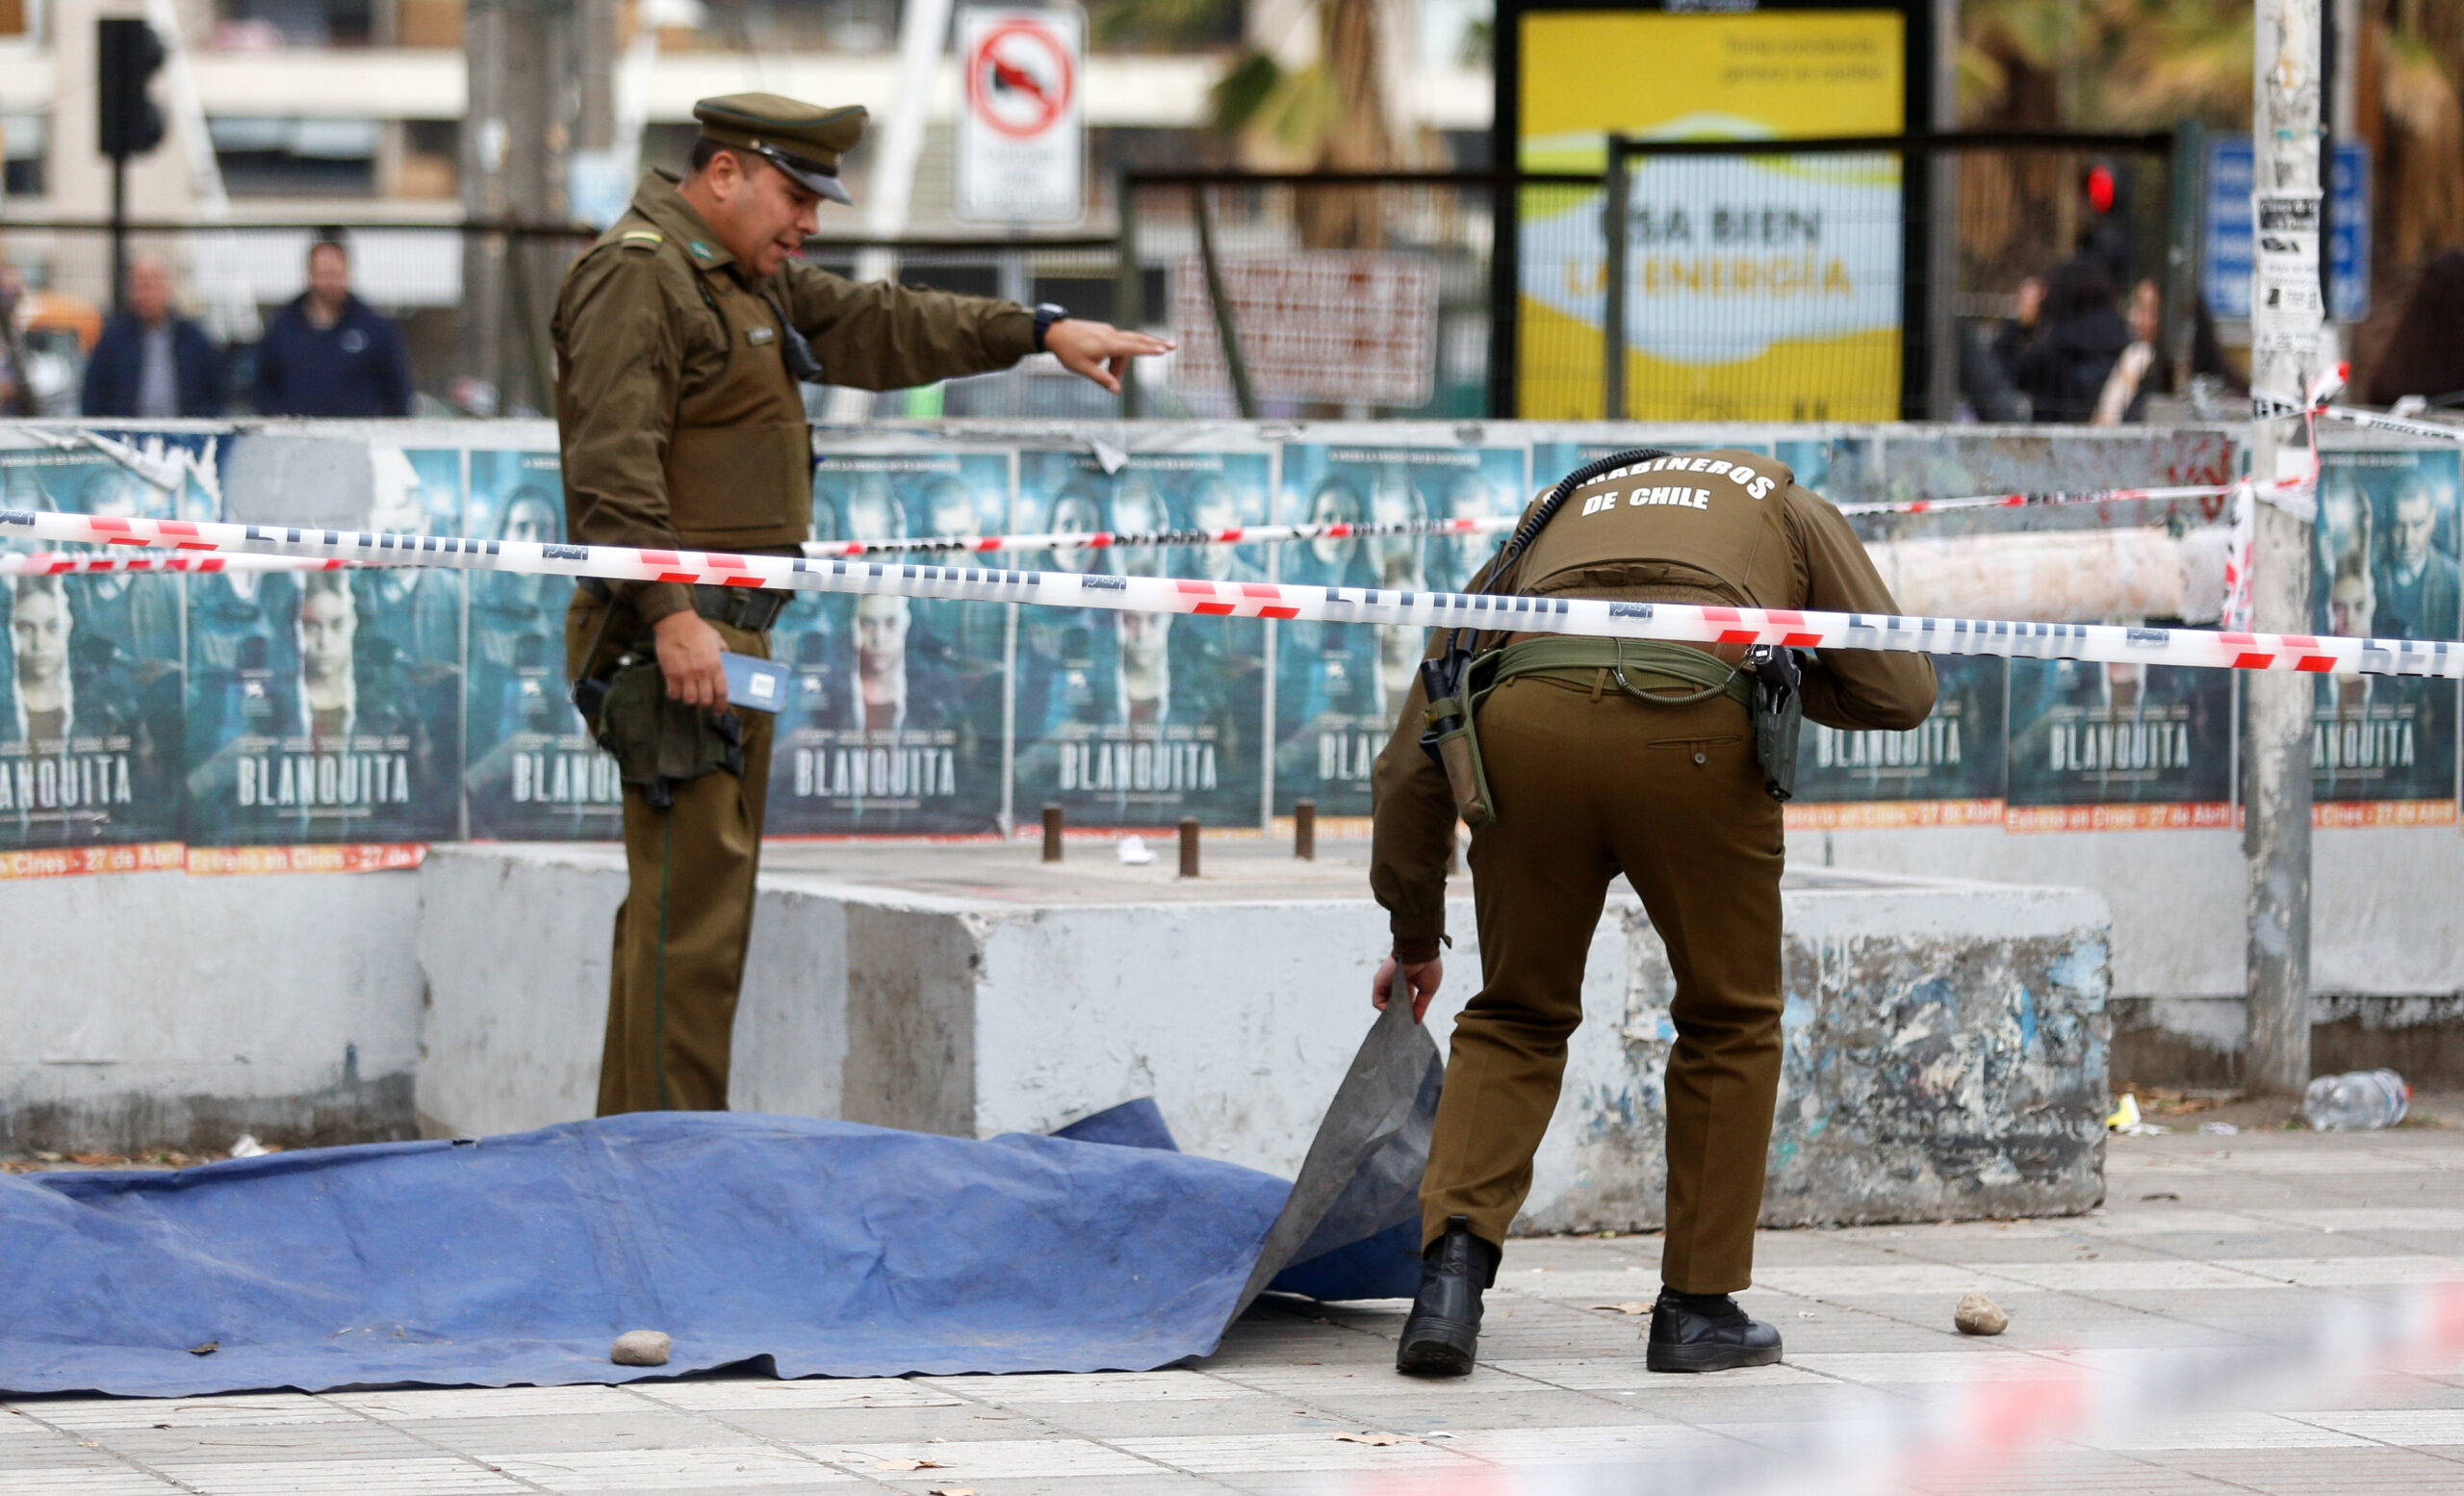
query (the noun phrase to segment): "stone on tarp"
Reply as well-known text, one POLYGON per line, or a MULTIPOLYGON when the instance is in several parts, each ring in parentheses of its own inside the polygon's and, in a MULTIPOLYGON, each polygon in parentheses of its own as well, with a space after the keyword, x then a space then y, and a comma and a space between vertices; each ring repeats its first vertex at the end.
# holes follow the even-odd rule
POLYGON ((611 1349, 609 1358, 615 1364, 636 1366, 658 1366, 666 1364, 670 1358, 671 1341, 667 1334, 654 1330, 630 1330, 618 1336, 611 1349))

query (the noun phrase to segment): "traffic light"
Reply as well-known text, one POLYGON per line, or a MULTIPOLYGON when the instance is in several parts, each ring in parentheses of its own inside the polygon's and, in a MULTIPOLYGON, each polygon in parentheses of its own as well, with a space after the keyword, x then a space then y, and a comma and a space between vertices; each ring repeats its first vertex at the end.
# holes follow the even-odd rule
POLYGON ((2135 239, 2133 170, 2130 163, 2094 159, 2084 166, 2077 174, 2079 219, 2076 251, 2101 263, 2118 284, 2127 283, 2134 260, 2135 239))
POLYGON ((2092 214, 2100 217, 2111 212, 2116 205, 2117 192, 2115 172, 2109 165, 2099 163, 2091 167, 2084 176, 2083 189, 2089 206, 2092 214))
POLYGON ((142 19, 105 16, 97 20, 98 99, 98 142, 103 154, 117 161, 145 154, 162 144, 166 128, 162 113, 146 92, 150 81, 166 61, 164 43, 142 19))

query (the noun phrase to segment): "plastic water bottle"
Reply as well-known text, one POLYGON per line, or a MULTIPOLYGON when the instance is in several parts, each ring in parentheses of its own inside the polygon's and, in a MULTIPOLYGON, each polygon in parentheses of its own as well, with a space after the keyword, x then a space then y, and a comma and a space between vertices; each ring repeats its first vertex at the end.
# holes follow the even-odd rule
POLYGON ((2407 1115, 2410 1088, 2396 1070, 2382 1069, 2316 1078, 2307 1086, 2302 1110, 2311 1127, 2320 1131, 2374 1130, 2391 1126, 2407 1115))

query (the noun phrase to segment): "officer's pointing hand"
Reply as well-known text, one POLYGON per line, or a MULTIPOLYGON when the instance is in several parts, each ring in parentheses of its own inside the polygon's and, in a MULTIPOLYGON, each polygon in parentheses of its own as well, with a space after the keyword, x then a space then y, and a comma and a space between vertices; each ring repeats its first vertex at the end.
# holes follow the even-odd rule
POLYGON ((1153 356, 1173 350, 1175 344, 1141 332, 1125 331, 1100 322, 1068 319, 1052 322, 1046 330, 1044 348, 1066 369, 1099 385, 1111 393, 1119 394, 1119 378, 1133 356, 1153 356))
POLYGON ((1398 982, 1404 983, 1410 996, 1414 1022, 1421 1022, 1442 981, 1442 958, 1405 965, 1390 954, 1382 964, 1373 980, 1373 1005, 1381 1012, 1385 1009, 1398 982))
POLYGON ((722 637, 710 624, 692 611, 680 611, 659 619, 654 627, 656 643, 656 659, 670 698, 695 707, 717 708, 727 705, 727 684, 721 654, 724 647, 722 637))

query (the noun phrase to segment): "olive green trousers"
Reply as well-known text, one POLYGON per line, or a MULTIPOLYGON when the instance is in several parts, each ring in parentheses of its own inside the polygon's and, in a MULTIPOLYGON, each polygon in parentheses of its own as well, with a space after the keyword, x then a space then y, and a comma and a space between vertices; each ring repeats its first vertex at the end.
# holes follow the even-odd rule
MULTIPOLYGON (((728 1101, 732 1028, 750 932, 775 717, 767 712, 738 710, 743 733, 743 775, 716 771, 677 787, 672 807, 659 811, 630 787, 624 792, 623 822, 629 877, 628 894, 615 916, 609 999, 597 1106, 599 1116, 648 1110, 726 1110, 728 1101)), ((567 621, 568 659, 578 672, 605 605, 578 592, 567 621)), ((730 651, 768 658, 767 637, 712 621, 730 651)))
POLYGON ((1558 1100, 1569 1038, 1580 1022, 1583 967, 1612 880, 1622 873, 1638 893, 1675 970, 1674 1031, 1664 1086, 1667 1171, 1663 1283, 1681 1292, 1725 1293, 1747 1287, 1782 1059, 1780 884, 1784 855, 1781 807, 1765 794, 1745 710, 1727 697, 1680 708, 1645 707, 1619 694, 1527 676, 1502 684, 1482 706, 1477 731, 1497 816, 1474 833, 1468 857, 1474 879, 1484 985, 1456 1020, 1422 1199, 1424 1241, 1443 1233, 1448 1216, 1465 1214, 1476 1235, 1500 1244, 1531 1187, 1531 1162, 1558 1100))

